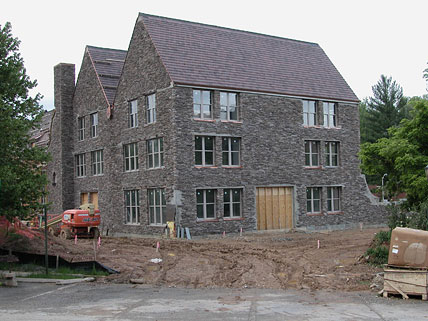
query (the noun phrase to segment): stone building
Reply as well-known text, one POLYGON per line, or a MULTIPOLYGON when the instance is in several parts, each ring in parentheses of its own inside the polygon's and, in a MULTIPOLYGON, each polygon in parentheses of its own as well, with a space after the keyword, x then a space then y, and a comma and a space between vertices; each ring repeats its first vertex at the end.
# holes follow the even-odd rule
POLYGON ((61 63, 55 67, 55 110, 52 119, 49 148, 54 158, 47 170, 51 179, 49 200, 52 204, 50 211, 54 213, 91 201, 100 207, 103 217, 103 233, 118 234, 160 233, 168 217, 174 215, 177 225, 189 227, 192 234, 216 233, 271 229, 352 227, 360 223, 378 224, 384 221, 383 210, 373 204, 364 178, 359 171, 359 128, 358 99, 324 52, 317 44, 143 14, 138 15, 128 51, 87 46, 76 82, 74 65, 61 63))

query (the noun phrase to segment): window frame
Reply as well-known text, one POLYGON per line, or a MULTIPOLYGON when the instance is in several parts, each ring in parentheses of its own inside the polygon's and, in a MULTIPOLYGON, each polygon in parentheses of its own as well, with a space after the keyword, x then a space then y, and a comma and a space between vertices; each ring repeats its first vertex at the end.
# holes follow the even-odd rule
POLYGON ((141 191, 138 189, 135 189, 131 190, 124 190, 124 202, 125 220, 125 224, 128 225, 139 225, 141 224, 140 197, 139 192, 141 191), (129 197, 127 197, 127 192, 129 195, 129 197), (129 203, 128 205, 128 201, 129 199, 129 203))
POLYGON ((215 142, 216 144, 215 136, 211 136, 195 135, 194 140, 195 141, 194 148, 195 166, 202 167, 213 167, 215 164, 215 142), (207 142, 206 144, 207 139, 212 139, 212 150, 206 149, 207 142), (207 160, 207 156, 208 152, 212 154, 212 163, 207 163, 206 158, 207 160), (197 149, 197 138, 201 138, 201 150, 197 149), (201 153, 201 164, 197 164, 197 153, 201 153))
POLYGON ((222 137, 222 166, 225 167, 240 167, 241 165, 241 138, 239 137, 222 137), (237 151, 232 149, 232 140, 233 140, 236 139, 238 144, 238 149, 237 151), (238 156, 238 164, 233 164, 233 154, 237 154, 238 156), (227 141, 227 149, 224 149, 224 143, 226 139, 227 141), (227 160, 227 164, 225 164, 225 159, 227 160), (225 155, 227 155, 227 158, 225 158, 225 155))
POLYGON ((81 177, 86 177, 86 157, 85 153, 75 154, 75 165, 76 177, 80 178, 81 177))
POLYGON ((95 112, 90 114, 91 132, 91 138, 95 138, 98 137, 98 127, 99 121, 98 112, 95 112))
POLYGON ((220 92, 220 120, 223 121, 230 121, 235 122, 239 121, 239 108, 238 95, 237 93, 229 92, 220 92), (231 107, 235 107, 236 119, 232 119, 231 116, 231 107), (235 106, 231 105, 230 97, 235 96, 234 102, 235 106), (226 104, 223 103, 222 95, 226 95, 226 104), (224 119, 224 113, 226 117, 224 119))
POLYGON ((217 201, 217 190, 215 189, 197 189, 196 192, 196 214, 197 220, 201 221, 210 220, 216 220, 217 218, 217 201), (207 192, 209 191, 213 191, 213 202, 208 203, 207 200, 207 192), (213 217, 207 217, 207 207, 212 205, 213 207, 213 217), (198 207, 199 209, 201 205, 202 207, 202 211, 203 217, 198 217, 198 207), (198 192, 202 192, 202 202, 198 202, 198 192))
POLYGON ((157 226, 164 226, 166 223, 166 209, 165 188, 151 188, 147 189, 148 217, 150 225, 157 226), (156 201, 156 193, 159 193, 159 205, 156 201), (157 222, 157 209, 159 209, 159 214, 160 222, 157 222), (152 217, 152 208, 153 210, 153 220, 152 217), (151 192, 153 193, 151 196, 151 192))
POLYGON ((212 92, 211 90, 193 89, 193 118, 199 120, 213 120, 213 115, 212 92), (210 114, 209 116, 205 116, 204 109, 205 106, 209 106, 209 110, 210 114), (209 101, 207 104, 204 100, 204 93, 208 93, 209 95, 209 101), (200 101, 195 101, 195 92, 199 92, 200 101), (195 113, 196 107, 197 106, 198 106, 199 112, 199 117, 195 115, 198 115, 195 113))
POLYGON ((331 102, 323 102, 323 127, 328 128, 336 128, 337 126, 337 103, 331 102), (330 109, 331 105, 333 108, 333 110, 330 109))
POLYGON ((128 128, 137 128, 138 126, 138 101, 139 100, 135 99, 128 102, 128 128))
POLYGON ((325 141, 324 147, 325 159, 325 167, 339 167, 340 163, 340 143, 336 141, 325 141), (336 153, 332 152, 332 148, 333 144, 336 146, 336 153), (336 159, 336 165, 333 164, 334 156, 336 159))
POLYGON ((305 167, 317 167, 321 166, 320 157, 320 141, 314 140, 305 140, 305 167), (317 158, 317 164, 314 164, 314 156, 318 157, 317 158), (313 143, 315 143, 316 148, 316 152, 313 151, 313 143), (307 146, 309 146, 309 150, 308 151, 307 146), (308 164, 308 160, 309 158, 309 162, 308 164))
POLYGON ((242 195, 243 189, 241 188, 232 188, 228 189, 223 189, 223 217, 226 219, 242 218, 242 195), (234 201, 233 198, 233 193, 237 191, 239 194, 239 201, 234 201), (235 206, 233 206, 237 204, 239 204, 239 215, 235 215, 235 206), (229 208, 229 214, 230 215, 226 216, 226 206, 230 207, 229 208), (226 192, 229 192, 228 198, 230 199, 226 200, 226 192))
POLYGON ((303 125, 309 127, 313 127, 318 125, 318 116, 317 118, 318 110, 318 106, 317 101, 313 100, 302 100, 303 110, 303 125), (313 103, 314 109, 313 113, 310 110, 310 104, 313 103), (311 124, 310 120, 312 120, 313 118, 313 124, 311 124))
POLYGON ((91 165, 92 175, 95 176, 99 176, 104 174, 104 164, 103 149, 98 149, 100 150, 91 151, 91 165))
POLYGON ((322 188, 320 187, 307 187, 306 190, 306 213, 309 214, 320 214, 322 211, 322 188), (320 211, 315 211, 315 205, 314 207, 315 202, 317 202, 319 210, 320 211), (318 197, 320 198, 314 198, 314 191, 318 191, 318 197), (309 190, 310 191, 310 195, 308 195, 309 190))
POLYGON ((131 172, 138 171, 139 169, 138 143, 137 142, 133 142, 133 143, 124 144, 123 147, 124 172, 131 172), (132 150, 133 154, 131 156, 131 152, 132 150))
POLYGON ((164 167, 164 148, 163 137, 159 137, 161 138, 148 139, 146 142, 147 160, 147 169, 151 169, 162 168, 164 167), (155 145, 154 142, 157 141, 158 151, 155 151, 154 148, 155 145), (157 155, 158 163, 156 166, 155 161, 157 155), (152 163, 152 166, 150 166, 150 163, 152 163))
POLYGON ((156 94, 146 95, 146 124, 151 124, 156 122, 156 94))
POLYGON ((328 213, 337 212, 341 212, 341 200, 342 188, 339 186, 330 186, 328 187, 327 188, 327 211, 328 213), (337 195, 335 198, 334 191, 337 191, 337 195), (336 209, 335 202, 336 200, 337 202, 337 207, 336 209))
POLYGON ((86 130, 85 123, 85 116, 80 116, 82 117, 78 117, 78 141, 84 141, 85 139, 85 128, 86 130))

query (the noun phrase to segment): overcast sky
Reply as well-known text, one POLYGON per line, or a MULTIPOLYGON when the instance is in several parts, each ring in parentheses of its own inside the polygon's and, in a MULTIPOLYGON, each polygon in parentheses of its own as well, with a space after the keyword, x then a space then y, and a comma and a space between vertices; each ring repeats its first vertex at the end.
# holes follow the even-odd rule
POLYGON ((12 22, 12 34, 21 40, 20 52, 24 59, 28 75, 38 81, 37 91, 44 96, 42 103, 46 109, 53 109, 53 66, 61 62, 76 64, 76 77, 82 60, 85 46, 89 45, 127 50, 136 19, 139 12, 238 29, 317 43, 321 46, 356 94, 361 99, 372 95, 371 87, 379 80, 381 74, 393 77, 403 88, 405 96, 419 96, 427 94, 425 81, 422 77, 424 69, 428 67, 428 31, 427 22, 428 0, 386 1, 382 0, 336 1, 323 0, 241 1, 165 0, 137 1, 131 0, 113 1, 77 0, 71 1, 15 0, 2 2, 0 12, 0 24, 3 28, 6 21, 12 22))

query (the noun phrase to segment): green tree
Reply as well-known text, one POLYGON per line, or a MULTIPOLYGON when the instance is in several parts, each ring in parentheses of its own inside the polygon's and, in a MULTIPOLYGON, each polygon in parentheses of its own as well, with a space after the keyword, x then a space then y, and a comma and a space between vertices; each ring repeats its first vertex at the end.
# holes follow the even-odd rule
POLYGON ((0 153, 0 215, 4 215, 9 219, 16 217, 23 218, 40 209, 41 205, 38 201, 44 193, 44 188, 47 183, 46 176, 43 172, 43 165, 50 159, 45 149, 32 146, 29 134, 30 130, 37 128, 43 114, 43 110, 39 103, 42 95, 36 94, 34 98, 29 95, 29 90, 37 86, 37 81, 31 81, 25 69, 23 60, 18 50, 20 41, 11 35, 11 24, 7 22, 4 27, 0 26, 0 153))
MULTIPOLYGON (((423 78, 425 78, 428 83, 428 68, 426 68, 423 72, 423 78)), ((428 86, 426 90, 428 91, 428 86)))
POLYGON ((361 143, 370 142, 374 142, 383 137, 388 137, 388 128, 398 125, 402 119, 408 117, 409 114, 407 108, 407 98, 403 96, 403 91, 400 85, 393 81, 391 77, 387 77, 382 74, 380 80, 372 87, 373 97, 369 97, 364 103, 366 107, 362 111, 360 107, 360 119, 361 129, 361 131, 365 134, 361 136, 361 143))
POLYGON ((417 207, 425 200, 428 194, 428 183, 425 174, 424 169, 428 162, 428 100, 420 99, 415 99, 413 102, 412 119, 403 119, 398 127, 391 127, 389 130, 389 138, 381 138, 375 143, 366 143, 362 145, 360 155, 363 171, 369 175, 376 176, 379 182, 383 173, 387 173, 388 177, 386 181, 386 190, 392 195, 403 191, 407 193, 407 206, 417 207))

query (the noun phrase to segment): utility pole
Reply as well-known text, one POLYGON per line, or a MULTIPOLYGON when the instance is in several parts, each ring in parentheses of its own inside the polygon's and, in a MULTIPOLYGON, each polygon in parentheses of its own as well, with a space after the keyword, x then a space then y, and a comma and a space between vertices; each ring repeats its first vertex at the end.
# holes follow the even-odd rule
POLYGON ((45 261, 46 275, 48 275, 48 238, 47 219, 47 208, 46 204, 43 204, 44 216, 44 226, 45 246, 45 261))

